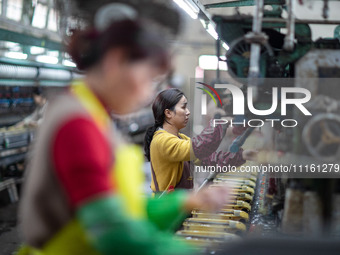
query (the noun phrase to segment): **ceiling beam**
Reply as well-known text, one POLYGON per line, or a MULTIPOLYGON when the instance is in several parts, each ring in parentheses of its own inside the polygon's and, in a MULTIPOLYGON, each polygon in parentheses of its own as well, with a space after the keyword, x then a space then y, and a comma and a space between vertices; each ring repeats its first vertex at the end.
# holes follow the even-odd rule
MULTIPOLYGON (((248 6, 254 6, 256 1, 254 0, 239 0, 237 1, 230 1, 217 3, 209 4, 204 5, 205 9, 216 8, 237 7, 248 6)), ((285 4, 285 0, 264 0, 264 5, 283 5, 285 4)))
POLYGON ((0 40, 4 41, 8 41, 18 43, 22 45, 26 45, 33 46, 42 47, 51 50, 63 51, 63 47, 61 42, 54 41, 45 37, 38 37, 27 34, 20 33, 1 28, 0 29, 0 40))

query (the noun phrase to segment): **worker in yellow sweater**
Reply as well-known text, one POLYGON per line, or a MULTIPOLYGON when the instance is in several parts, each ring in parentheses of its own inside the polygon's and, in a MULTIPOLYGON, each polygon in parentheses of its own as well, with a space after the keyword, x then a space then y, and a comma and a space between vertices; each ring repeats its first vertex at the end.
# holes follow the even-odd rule
POLYGON ((212 122, 197 136, 191 139, 178 131, 187 126, 189 118, 190 112, 187 107, 187 99, 182 91, 175 89, 167 89, 158 94, 152 106, 152 108, 155 120, 155 124, 147 130, 144 143, 145 155, 151 163, 152 179, 151 188, 155 193, 177 189, 189 189, 193 188, 193 178, 190 169, 190 160, 199 160, 201 165, 226 165, 228 164, 238 166, 243 164, 247 160, 253 159, 257 151, 240 149, 238 153, 232 155, 228 152, 216 151, 226 132, 227 125, 220 125, 213 127, 212 122))

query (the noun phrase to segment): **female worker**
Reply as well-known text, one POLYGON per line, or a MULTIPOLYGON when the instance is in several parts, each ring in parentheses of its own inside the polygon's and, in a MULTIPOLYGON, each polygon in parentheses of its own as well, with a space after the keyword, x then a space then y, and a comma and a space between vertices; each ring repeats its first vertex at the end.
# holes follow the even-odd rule
POLYGON ((44 113, 46 110, 48 103, 47 104, 47 99, 42 91, 40 87, 35 87, 33 90, 33 99, 36 106, 36 108, 33 112, 33 113, 28 116, 21 121, 15 124, 15 127, 26 127, 37 128, 42 123, 44 115, 44 113))
POLYGON ((191 174, 189 161, 199 159, 203 165, 222 166, 228 164, 236 166, 243 164, 247 160, 253 160, 257 152, 250 150, 246 150, 240 149, 238 153, 232 154, 228 152, 216 151, 226 132, 227 125, 218 125, 214 128, 211 121, 209 126, 201 132, 201 134, 191 139, 178 131, 182 129, 187 125, 189 118, 190 112, 187 107, 187 99, 183 93, 177 89, 168 89, 159 93, 154 102, 152 108, 155 120, 155 124, 147 130, 144 147, 146 156, 151 163, 152 179, 151 188, 155 193, 166 190, 170 191, 177 188, 184 189, 191 189, 193 186, 193 179, 191 174))
MULTIPOLYGON (((22 232, 26 245, 20 250, 21 254, 42 255, 135 254, 186 254, 192 252, 191 247, 180 241, 176 241, 165 230, 176 228, 181 216, 195 207, 204 207, 208 209, 216 209, 227 201, 226 189, 205 190, 197 194, 178 192, 157 200, 144 200, 139 193, 141 186, 143 156, 139 149, 121 142, 117 133, 112 127, 109 112, 120 114, 128 113, 140 107, 149 96, 153 78, 157 75, 165 72, 169 66, 169 62, 164 35, 160 33, 159 24, 141 16, 137 5, 118 4, 110 3, 97 7, 97 1, 83 1, 77 1, 78 6, 88 11, 88 26, 73 32, 68 48, 69 53, 79 68, 85 71, 84 79, 73 84, 71 90, 52 102, 43 125, 40 128, 33 151, 20 209, 22 232)), ((174 10, 166 6, 153 4, 153 10, 159 13, 164 12, 173 17, 178 15, 174 10)))

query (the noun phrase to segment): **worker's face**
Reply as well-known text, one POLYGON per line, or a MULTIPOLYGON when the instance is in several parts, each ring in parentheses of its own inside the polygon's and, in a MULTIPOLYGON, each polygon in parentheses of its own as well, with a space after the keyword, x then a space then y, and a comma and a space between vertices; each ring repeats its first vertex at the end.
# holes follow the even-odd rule
POLYGON ((186 127, 187 124, 189 119, 190 112, 188 108, 187 107, 187 98, 184 96, 182 96, 182 97, 178 103, 176 105, 173 112, 172 110, 171 112, 171 116, 169 122, 173 125, 179 130, 186 127))
POLYGON ((40 95, 38 95, 34 94, 33 97, 33 99, 36 105, 40 106, 44 104, 44 98, 40 95))
POLYGON ((120 53, 112 54, 112 58, 108 60, 103 69, 103 77, 106 81, 104 96, 107 105, 117 114, 127 114, 140 109, 145 106, 147 101, 154 95, 153 86, 153 80, 161 74, 161 70, 154 66, 149 60, 145 60, 136 62, 129 62, 120 53))

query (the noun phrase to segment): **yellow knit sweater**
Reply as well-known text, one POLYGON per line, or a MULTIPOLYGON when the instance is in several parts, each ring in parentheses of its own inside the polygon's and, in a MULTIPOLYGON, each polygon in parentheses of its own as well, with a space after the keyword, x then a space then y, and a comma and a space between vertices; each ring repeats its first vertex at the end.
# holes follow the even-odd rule
MULTIPOLYGON (((191 140, 190 138, 183 134, 179 133, 180 138, 162 129, 155 132, 150 146, 150 156, 152 167, 153 167, 160 191, 168 190, 170 186, 176 187, 180 180, 182 176, 183 168, 184 161, 190 161, 190 156, 195 157, 192 151, 191 140)), ((152 179, 151 187, 153 191, 157 191, 156 190, 153 178, 152 179)))

